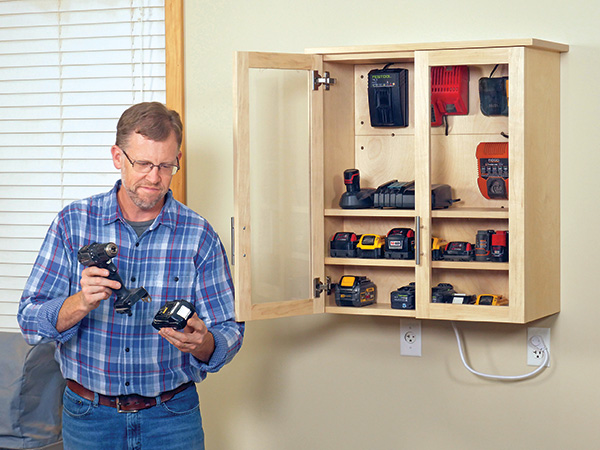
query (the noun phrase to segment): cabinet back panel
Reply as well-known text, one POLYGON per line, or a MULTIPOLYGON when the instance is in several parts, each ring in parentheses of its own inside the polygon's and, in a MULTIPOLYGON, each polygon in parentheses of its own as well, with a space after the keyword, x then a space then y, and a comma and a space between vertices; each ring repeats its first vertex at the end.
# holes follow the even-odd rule
POLYGON ((481 271, 461 270, 439 269, 434 269, 432 273, 432 287, 438 285, 438 283, 448 283, 452 284, 456 292, 470 295, 479 294, 488 294, 501 295, 508 298, 508 280, 506 276, 506 272, 500 271, 481 271), (475 272, 477 276, 474 276, 475 272))
POLYGON ((414 136, 406 135, 399 136, 356 136, 356 152, 355 156, 357 168, 359 168, 361 175, 361 187, 371 187, 375 188, 382 184, 394 179, 401 181, 415 180, 414 141, 414 136))

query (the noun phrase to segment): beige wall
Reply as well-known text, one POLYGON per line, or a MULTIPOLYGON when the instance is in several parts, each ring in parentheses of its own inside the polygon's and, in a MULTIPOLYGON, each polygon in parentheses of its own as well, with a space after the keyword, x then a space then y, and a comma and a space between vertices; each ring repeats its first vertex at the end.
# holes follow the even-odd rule
MULTIPOLYGON (((463 369, 449 322, 423 321, 423 357, 417 358, 399 356, 399 319, 387 318, 317 316, 248 323, 244 347, 234 362, 199 386, 209 449, 477 449, 598 448, 600 440, 600 353, 600 298, 597 284, 600 249, 597 238, 600 213, 598 202, 598 168, 600 164, 600 104, 598 84, 600 73, 600 11, 596 0, 441 1, 267 0, 228 2, 190 0, 185 2, 186 109, 188 162, 188 204, 210 220, 229 249, 229 218, 233 215, 232 169, 232 63, 234 50, 302 52, 305 48, 344 45, 534 37, 570 44, 570 52, 562 56, 562 158, 561 167, 562 313, 533 324, 552 328, 552 367, 538 378, 516 384, 481 380, 463 369)), ((522 373, 532 369, 525 365, 526 326, 513 325, 462 324, 471 362, 479 370, 505 374, 522 373)))

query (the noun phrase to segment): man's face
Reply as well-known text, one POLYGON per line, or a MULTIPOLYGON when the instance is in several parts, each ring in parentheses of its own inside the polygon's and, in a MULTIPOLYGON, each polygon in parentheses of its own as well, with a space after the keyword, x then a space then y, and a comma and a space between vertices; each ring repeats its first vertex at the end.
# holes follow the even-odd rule
POLYGON ((125 150, 113 145, 112 151, 114 164, 116 168, 121 170, 122 187, 127 196, 119 195, 122 208, 129 219, 141 214, 153 212, 157 214, 163 204, 164 197, 168 191, 173 175, 168 171, 161 170, 157 167, 153 167, 148 173, 139 173, 128 160, 127 156, 133 161, 146 161, 156 165, 164 163, 169 164, 175 164, 180 156, 175 136, 172 132, 167 141, 161 142, 148 139, 135 132, 130 138, 125 150))

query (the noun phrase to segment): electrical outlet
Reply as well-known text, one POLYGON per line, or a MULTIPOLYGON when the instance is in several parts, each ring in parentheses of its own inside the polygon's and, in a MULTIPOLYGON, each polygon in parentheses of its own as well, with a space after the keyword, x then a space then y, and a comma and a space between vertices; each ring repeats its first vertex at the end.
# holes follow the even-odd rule
MULTIPOLYGON (((540 337, 550 353, 550 328, 543 328, 529 327, 527 330, 527 364, 531 366, 539 366, 543 363, 545 356, 544 351, 535 346, 532 341, 535 343, 540 337)), ((548 359, 546 366, 550 367, 550 360, 548 359)))
POLYGON ((421 321, 414 319, 401 319, 400 324, 400 347, 401 355, 406 356, 421 356, 421 321))

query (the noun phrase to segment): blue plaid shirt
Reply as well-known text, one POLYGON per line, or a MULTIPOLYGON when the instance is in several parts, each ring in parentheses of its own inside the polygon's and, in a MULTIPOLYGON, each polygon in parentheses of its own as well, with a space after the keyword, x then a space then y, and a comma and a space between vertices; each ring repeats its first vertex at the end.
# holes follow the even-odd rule
POLYGON ((173 198, 169 190, 164 207, 152 224, 139 238, 131 226, 126 223, 117 201, 118 181, 110 192, 72 203, 57 215, 49 229, 24 290, 19 307, 18 321, 26 341, 31 345, 50 340, 56 341, 62 373, 65 378, 74 380, 93 391, 107 395, 124 395, 134 393, 146 396, 155 396, 191 380, 198 382, 206 377, 207 372, 215 372, 232 359, 239 350, 243 339, 244 325, 234 321, 234 292, 226 255, 219 237, 206 220, 173 198), (140 301, 133 305, 131 315, 115 313, 114 294, 72 328, 60 334, 55 328, 59 311, 66 298, 81 290, 80 281, 83 266, 76 260, 79 248, 93 242, 115 242, 120 251, 113 260, 126 287, 131 289, 143 286, 153 299, 149 304, 140 301), (192 303, 214 337, 215 350, 209 362, 203 363, 187 353, 183 353, 157 334, 151 323, 157 311, 169 300, 184 299, 192 303))

